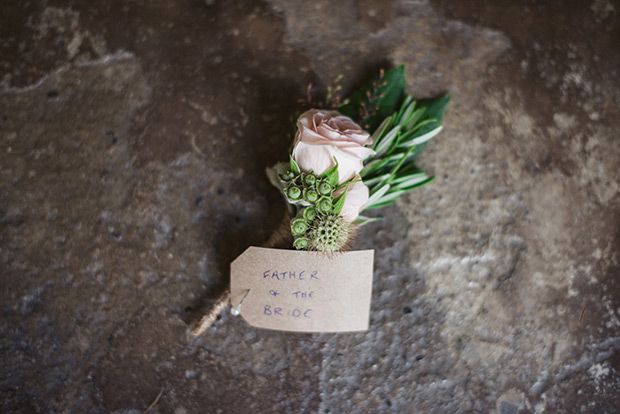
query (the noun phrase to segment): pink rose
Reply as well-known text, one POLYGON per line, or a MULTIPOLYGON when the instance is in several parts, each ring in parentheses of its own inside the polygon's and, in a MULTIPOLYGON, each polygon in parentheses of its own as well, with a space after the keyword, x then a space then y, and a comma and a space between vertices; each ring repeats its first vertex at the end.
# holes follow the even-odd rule
POLYGON ((334 165, 334 156, 338 163, 339 184, 349 181, 363 169, 363 160, 375 154, 373 150, 364 146, 371 143, 369 134, 352 120, 336 111, 329 111, 312 109, 302 114, 297 121, 298 130, 295 139, 292 156, 302 171, 307 172, 311 171, 319 175, 334 165))
MULTIPOLYGON (((339 215, 343 217, 346 220, 350 222, 354 221, 358 216, 369 198, 369 188, 363 183, 359 175, 354 177, 353 181, 347 185, 347 191, 343 207, 339 215)), ((337 197, 345 190, 342 189, 335 192, 334 196, 337 197)))

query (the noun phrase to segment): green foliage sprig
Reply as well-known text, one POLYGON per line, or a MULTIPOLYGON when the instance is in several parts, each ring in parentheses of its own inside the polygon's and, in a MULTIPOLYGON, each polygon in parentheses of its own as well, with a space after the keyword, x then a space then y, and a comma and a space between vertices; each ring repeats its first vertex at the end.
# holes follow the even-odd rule
MULTIPOLYGON (((369 186, 370 198, 364 209, 366 210, 387 206, 393 203, 408 191, 432 181, 433 177, 429 177, 415 165, 415 161, 431 139, 441 132, 443 115, 451 96, 447 95, 434 99, 416 101, 409 95, 404 94, 405 85, 404 64, 386 73, 381 72, 378 77, 354 92, 343 106, 337 110, 363 125, 372 135, 376 155, 364 161, 364 167, 360 174, 365 185, 369 186), (370 106, 374 111, 368 112, 370 106)), ((365 218, 361 218, 358 224, 363 224, 365 218)))

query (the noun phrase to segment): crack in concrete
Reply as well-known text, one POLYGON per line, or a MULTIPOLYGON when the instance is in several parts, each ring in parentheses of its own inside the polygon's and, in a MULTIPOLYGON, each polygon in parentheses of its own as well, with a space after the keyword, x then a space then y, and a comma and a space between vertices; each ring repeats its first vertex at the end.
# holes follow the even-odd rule
POLYGON ((119 51, 115 53, 108 54, 96 59, 74 63, 70 63, 59 67, 41 77, 34 83, 24 86, 17 87, 4 85, 0 82, 0 93, 15 94, 20 94, 34 91, 46 82, 54 77, 75 69, 84 68, 90 68, 128 60, 135 60, 136 58, 134 54, 126 51, 119 51))
POLYGON ((529 393, 533 395, 540 395, 544 392, 551 386, 556 383, 565 380, 575 373, 580 371, 584 371, 596 364, 604 361, 614 355, 616 351, 620 350, 620 337, 614 337, 602 342, 598 344, 590 345, 595 350, 605 350, 588 357, 584 357, 575 363, 564 366, 554 374, 543 371, 534 384, 529 388, 529 393))

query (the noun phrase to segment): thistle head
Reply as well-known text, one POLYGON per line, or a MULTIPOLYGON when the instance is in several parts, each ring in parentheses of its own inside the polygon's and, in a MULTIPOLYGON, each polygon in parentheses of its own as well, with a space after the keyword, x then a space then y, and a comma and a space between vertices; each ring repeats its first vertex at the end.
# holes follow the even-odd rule
POLYGON ((340 216, 331 214, 318 214, 311 224, 306 234, 309 241, 309 248, 315 250, 331 254, 346 249, 351 238, 354 234, 354 226, 340 216))

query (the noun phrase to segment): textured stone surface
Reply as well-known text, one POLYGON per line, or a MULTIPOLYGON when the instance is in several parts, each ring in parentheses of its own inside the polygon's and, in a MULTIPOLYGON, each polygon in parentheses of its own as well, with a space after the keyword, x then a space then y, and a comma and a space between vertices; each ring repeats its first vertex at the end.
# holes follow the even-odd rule
POLYGON ((8 413, 138 413, 225 413, 229 412, 620 413, 620 188, 618 139, 620 3, 607 0, 557 3, 490 1, 247 1, 115 2, 57 1, 5 5, 0 20, 0 351, 0 411, 8 413), (356 334, 302 335, 257 330, 226 313, 198 340, 187 337, 188 329, 214 295, 226 285, 228 263, 250 244, 259 244, 278 226, 284 207, 262 170, 286 156, 292 133, 290 121, 309 82, 322 89, 342 73, 344 88, 352 88, 384 66, 406 63, 409 92, 420 98, 448 92, 455 96, 445 119, 445 130, 428 147, 421 161, 437 180, 376 214, 385 218, 364 228, 355 247, 377 249, 370 331, 356 334))

